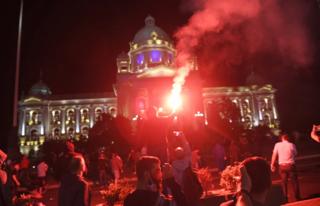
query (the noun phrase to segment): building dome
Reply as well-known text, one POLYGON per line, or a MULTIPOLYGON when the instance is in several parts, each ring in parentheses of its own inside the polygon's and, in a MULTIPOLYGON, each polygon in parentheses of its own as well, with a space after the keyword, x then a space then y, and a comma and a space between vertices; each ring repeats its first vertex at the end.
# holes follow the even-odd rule
POLYGON ((151 16, 150 15, 146 17, 145 22, 145 26, 137 32, 135 36, 134 35, 133 43, 141 44, 147 41, 148 40, 155 38, 171 42, 171 40, 167 34, 166 32, 165 32, 160 28, 155 25, 155 19, 151 16))
POLYGON ((250 76, 247 76, 246 81, 246 85, 262 85, 266 83, 266 81, 262 78, 263 77, 253 71, 250 71, 252 72, 248 75, 250 76))
POLYGON ((52 94, 52 93, 49 87, 41 80, 39 82, 33 85, 29 91, 29 95, 32 96, 47 96, 52 94))

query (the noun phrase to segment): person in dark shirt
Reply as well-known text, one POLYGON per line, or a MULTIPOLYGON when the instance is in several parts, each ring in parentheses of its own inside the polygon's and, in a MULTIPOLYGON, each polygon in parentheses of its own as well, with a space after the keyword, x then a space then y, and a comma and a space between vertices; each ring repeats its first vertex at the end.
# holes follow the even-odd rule
POLYGON ((61 181, 63 177, 69 173, 69 167, 71 159, 76 156, 81 155, 80 153, 75 152, 74 144, 70 141, 67 141, 64 146, 64 150, 62 154, 59 158, 57 162, 56 169, 56 176, 59 181, 61 181))
POLYGON ((272 183, 271 178, 271 170, 269 165, 267 161, 260 157, 249 157, 242 162, 240 168, 240 172, 241 176, 239 184, 239 190, 235 199, 221 204, 221 206, 264 206, 266 201, 267 195, 272 183))
POLYGON ((188 206, 184 195, 181 190, 180 186, 175 182, 173 177, 172 168, 169 164, 165 164, 162 172, 161 169, 160 162, 159 158, 152 156, 142 156, 138 161, 136 167, 136 174, 138 180, 136 190, 130 194, 126 197, 124 202, 124 206, 169 206, 174 204, 175 202, 177 206, 188 206), (165 194, 161 193, 166 190, 165 194))
POLYGON ((80 155, 75 155, 77 156, 73 156, 70 162, 70 173, 67 174, 62 178, 61 183, 59 190, 59 194, 58 203, 59 206, 90 206, 90 198, 89 185, 87 181, 83 178, 83 174, 86 170, 86 167, 85 162, 82 156, 80 155))

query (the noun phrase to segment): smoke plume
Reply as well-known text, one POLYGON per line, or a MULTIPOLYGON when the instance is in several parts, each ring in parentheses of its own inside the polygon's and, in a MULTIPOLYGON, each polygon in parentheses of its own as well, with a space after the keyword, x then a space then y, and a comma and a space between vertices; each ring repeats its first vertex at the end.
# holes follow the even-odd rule
POLYGON ((196 10, 186 25, 182 27, 176 32, 175 37, 177 41, 177 57, 176 62, 182 69, 174 80, 174 84, 182 86, 185 78, 189 72, 189 67, 187 64, 195 54, 198 57, 200 69, 205 70, 206 76, 216 76, 215 82, 219 78, 229 78, 241 76, 240 72, 245 73, 253 68, 266 69, 270 72, 270 68, 278 68, 286 65, 293 65, 304 66, 310 64, 312 60, 312 49, 310 45, 307 29, 305 25, 305 16, 307 5, 303 3, 305 1, 287 0, 207 0, 184 0, 188 6, 193 5, 196 10))

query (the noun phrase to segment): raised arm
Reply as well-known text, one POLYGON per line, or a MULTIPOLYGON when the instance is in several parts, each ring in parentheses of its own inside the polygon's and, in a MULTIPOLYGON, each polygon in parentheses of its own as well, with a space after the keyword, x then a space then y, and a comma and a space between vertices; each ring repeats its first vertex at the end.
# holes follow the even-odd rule
POLYGON ((320 125, 313 125, 313 127, 310 135, 312 139, 320 143, 320 138, 318 134, 317 136, 317 128, 320 127, 320 125))

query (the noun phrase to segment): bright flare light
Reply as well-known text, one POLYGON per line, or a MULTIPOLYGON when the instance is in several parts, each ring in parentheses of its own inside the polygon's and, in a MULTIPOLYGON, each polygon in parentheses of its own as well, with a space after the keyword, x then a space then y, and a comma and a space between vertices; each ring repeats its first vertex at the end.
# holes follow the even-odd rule
POLYGON ((172 112, 175 112, 181 108, 182 104, 182 99, 180 93, 176 93, 173 91, 172 90, 172 94, 168 97, 167 104, 172 110, 172 112))
POLYGON ((189 66, 191 65, 186 65, 184 66, 179 68, 173 80, 173 84, 171 92, 171 94, 168 99, 167 103, 170 108, 171 108, 173 113, 180 109, 182 105, 182 99, 181 94, 182 88, 185 82, 185 79, 188 75, 191 67, 189 66))

